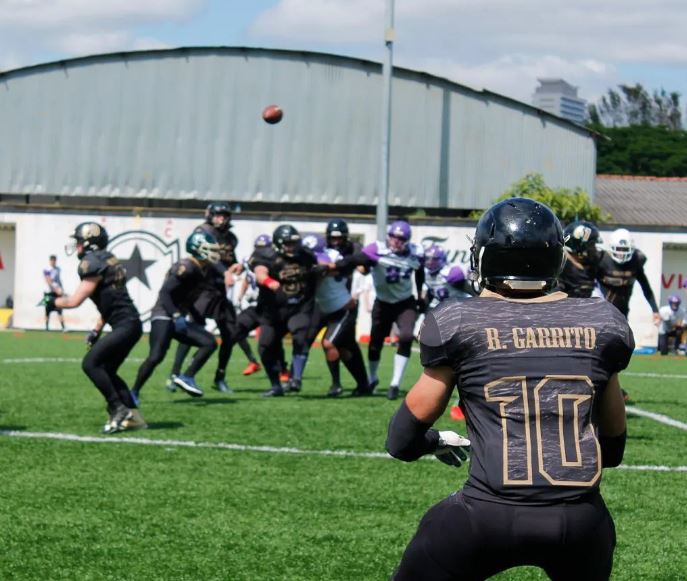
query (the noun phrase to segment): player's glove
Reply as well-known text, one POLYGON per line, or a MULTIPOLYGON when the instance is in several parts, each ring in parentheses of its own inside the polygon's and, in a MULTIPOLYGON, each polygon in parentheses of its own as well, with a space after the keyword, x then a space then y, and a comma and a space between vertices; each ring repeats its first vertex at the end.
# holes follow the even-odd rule
POLYGON ((45 293, 42 300, 39 302, 39 306, 43 305, 49 310, 55 310, 55 302, 56 298, 53 294, 49 293, 45 293))
POLYGON ((92 348, 98 340, 100 336, 100 331, 95 330, 91 330, 88 334, 86 338, 86 342, 88 349, 92 348))
POLYGON ((422 314, 426 313, 428 305, 426 299, 422 298, 417 298, 416 303, 418 313, 422 314))
POLYGON ((188 327, 188 323, 185 317, 181 315, 175 315, 173 320, 174 324, 175 331, 178 333, 185 333, 188 327))
POLYGON ((459 467, 468 459, 468 455, 470 444, 470 440, 452 431, 439 431, 439 442, 437 448, 434 453, 437 458, 444 463, 451 466, 459 467))

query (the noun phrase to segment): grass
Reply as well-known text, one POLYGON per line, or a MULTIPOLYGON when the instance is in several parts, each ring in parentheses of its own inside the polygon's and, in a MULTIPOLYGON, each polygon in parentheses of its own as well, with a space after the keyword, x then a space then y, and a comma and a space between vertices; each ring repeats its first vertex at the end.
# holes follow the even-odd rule
MULTIPOLYGON (((467 469, 452 470, 437 462, 400 463, 383 458, 271 453, 247 450, 113 443, 129 436, 145 439, 364 452, 382 452, 388 419, 399 404, 382 398, 327 400, 328 376, 321 354, 315 351, 306 370, 303 393, 285 398, 263 399, 260 394, 267 386, 263 375, 239 376, 246 360, 238 349, 228 377, 237 392, 227 396, 210 390, 200 401, 163 390, 169 360, 162 364, 142 391, 142 409, 151 428, 143 432, 113 436, 100 444, 99 430, 106 419, 102 399, 82 373, 78 360, 84 353, 83 334, 14 333, 0 333, 0 429, 24 433, 49 432, 97 437, 96 442, 0 436, 0 532, 0 579, 137 580, 386 579, 394 569, 421 516, 434 503, 462 485, 467 469), (67 358, 75 361, 11 362, 20 358, 67 358)), ((687 529, 687 472, 610 470, 604 473, 603 491, 619 532, 613 579, 683 579, 687 574, 684 534, 687 529)), ((634 374, 685 375, 685 359, 636 356, 622 382, 639 408, 687 422, 684 379, 634 374)), ((687 432, 646 418, 630 416, 625 465, 684 466, 687 432)), ((121 371, 130 382, 148 346, 143 339, 121 371)), ((502 573, 497 579, 545 579, 537 570, 528 568, 502 573)), ((381 372, 383 385, 390 372, 391 349, 385 349, 381 372)), ((415 355, 406 376, 407 388, 420 371, 415 355)), ((210 385, 213 362, 199 376, 200 385, 210 385)), ((445 417, 438 425, 462 431, 464 426, 445 417)))

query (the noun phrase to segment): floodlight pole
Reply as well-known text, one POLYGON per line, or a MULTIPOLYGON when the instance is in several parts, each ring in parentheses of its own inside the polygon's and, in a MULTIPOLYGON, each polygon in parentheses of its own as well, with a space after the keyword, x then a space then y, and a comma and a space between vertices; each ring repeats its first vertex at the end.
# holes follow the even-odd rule
POLYGON ((381 159, 379 189, 379 196, 376 214, 377 232, 378 240, 385 240, 388 217, 388 206, 390 151, 391 133, 391 92, 393 64, 393 43, 395 39, 394 20, 394 0, 386 0, 384 41, 386 49, 383 65, 383 91, 381 125, 382 129, 381 140, 381 159))

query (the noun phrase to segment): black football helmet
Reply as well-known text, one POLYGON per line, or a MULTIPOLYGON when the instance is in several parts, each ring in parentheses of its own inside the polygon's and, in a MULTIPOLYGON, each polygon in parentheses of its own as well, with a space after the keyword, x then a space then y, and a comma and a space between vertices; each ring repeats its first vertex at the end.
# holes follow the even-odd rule
POLYGON ((564 235, 565 249, 583 260, 592 259, 598 255, 597 246, 601 242, 599 229, 593 223, 586 221, 577 221, 567 225, 564 230, 564 235))
POLYGON ((562 268, 565 259, 563 230, 558 219, 547 205, 527 198, 512 198, 498 203, 486 210, 478 222, 471 250, 471 268, 474 272, 473 276, 481 288, 512 291, 544 291, 553 287, 562 268))
POLYGON ((96 250, 102 250, 106 249, 109 239, 107 232, 104 227, 94 222, 83 222, 76 226, 74 233, 69 236, 74 241, 65 246, 65 251, 68 256, 74 253, 77 245, 81 245, 81 248, 76 255, 80 259, 84 257, 86 253, 96 250))
POLYGON ((217 228, 222 231, 225 231, 231 228, 231 217, 232 215, 230 205, 226 202, 215 202, 209 204, 206 209, 205 216, 206 223, 207 223, 217 228), (221 215, 225 217, 224 222, 218 226, 214 226, 213 219, 216 215, 221 215))
POLYGON ((329 221, 326 228, 326 242, 328 247, 335 248, 342 246, 348 241, 349 235, 349 229, 345 220, 336 218, 329 221))
POLYGON ((301 237, 296 228, 289 224, 284 224, 277 227, 273 233, 272 240, 275 250, 280 254, 286 256, 294 256, 301 243, 301 237))

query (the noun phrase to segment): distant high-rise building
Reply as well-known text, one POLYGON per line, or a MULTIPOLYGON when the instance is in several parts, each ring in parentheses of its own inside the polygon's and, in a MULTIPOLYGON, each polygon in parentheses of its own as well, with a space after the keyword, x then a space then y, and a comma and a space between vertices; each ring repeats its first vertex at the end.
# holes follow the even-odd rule
POLYGON ((538 79, 540 86, 536 88, 533 98, 533 105, 555 115, 569 120, 579 124, 584 124, 586 117, 586 101, 578 97, 577 92, 578 88, 571 85, 562 79, 542 79, 538 79))

